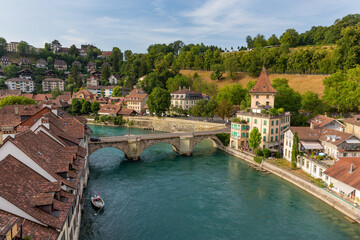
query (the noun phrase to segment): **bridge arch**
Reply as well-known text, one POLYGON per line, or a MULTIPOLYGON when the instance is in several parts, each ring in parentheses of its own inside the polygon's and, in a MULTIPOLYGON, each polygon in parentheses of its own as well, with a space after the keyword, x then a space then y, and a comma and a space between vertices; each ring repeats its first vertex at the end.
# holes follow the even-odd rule
POLYGON ((177 137, 174 139, 162 139, 147 141, 142 142, 140 151, 139 152, 140 155, 146 150, 152 146, 156 144, 163 143, 171 145, 173 149, 176 153, 178 153, 180 148, 180 142, 177 137))
POLYGON ((223 144, 217 136, 213 135, 208 135, 210 136, 204 136, 194 137, 193 143, 192 145, 192 149, 194 149, 196 145, 202 141, 207 140, 211 140, 211 143, 212 141, 214 147, 217 147, 222 149, 223 147, 224 149, 224 145, 223 144))
POLYGON ((112 143, 108 143, 104 144, 99 143, 97 144, 93 144, 89 145, 89 157, 95 152, 98 150, 105 148, 114 148, 120 150, 121 150, 124 154, 127 159, 128 146, 125 144, 112 143))

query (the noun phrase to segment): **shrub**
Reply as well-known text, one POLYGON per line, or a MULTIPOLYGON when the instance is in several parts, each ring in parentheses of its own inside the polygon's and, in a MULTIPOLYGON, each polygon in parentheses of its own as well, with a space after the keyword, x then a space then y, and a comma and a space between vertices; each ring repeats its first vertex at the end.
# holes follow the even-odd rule
POLYGON ((263 152, 260 148, 256 148, 258 149, 255 149, 255 154, 258 156, 263 156, 263 152))
POLYGON ((230 133, 218 133, 220 134, 216 134, 216 135, 219 139, 224 145, 224 146, 228 146, 230 141, 230 133))
POLYGON ((314 158, 314 152, 312 152, 311 157, 312 158, 314 158))
POLYGON ((132 126, 133 125, 133 121, 132 120, 128 122, 128 126, 132 126))
POLYGON ((325 187, 326 187, 326 183, 321 179, 314 179, 313 182, 317 185, 322 188, 325 187))
POLYGON ((256 156, 255 158, 254 156, 254 161, 260 164, 261 164, 262 160, 262 157, 256 156))
POLYGON ((284 109, 283 108, 279 108, 278 110, 278 114, 282 115, 284 113, 284 109))
POLYGON ((317 155, 316 157, 316 161, 317 159, 318 161, 323 160, 324 157, 322 156, 317 155))
POLYGON ((271 152, 269 149, 266 148, 262 150, 262 153, 265 158, 268 158, 270 156, 271 152))
POLYGON ((276 153, 276 158, 280 158, 280 152, 278 150, 276 153))
POLYGON ((278 115, 278 110, 275 108, 271 108, 270 111, 270 116, 278 115))
POLYGON ((329 186, 331 188, 335 187, 334 186, 332 182, 329 186))

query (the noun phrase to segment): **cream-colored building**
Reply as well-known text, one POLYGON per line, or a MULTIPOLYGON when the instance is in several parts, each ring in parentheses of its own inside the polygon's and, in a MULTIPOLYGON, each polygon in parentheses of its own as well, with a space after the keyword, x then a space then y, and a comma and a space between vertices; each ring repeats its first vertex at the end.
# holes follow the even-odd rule
POLYGON ((198 92, 191 91, 189 87, 189 89, 183 88, 182 90, 180 86, 179 91, 172 92, 171 95, 171 106, 176 107, 183 108, 181 109, 187 110, 195 105, 197 101, 203 99, 202 93, 198 92))
POLYGON ((145 113, 146 111, 146 104, 148 96, 148 94, 147 94, 140 89, 133 89, 129 94, 129 95, 125 97, 125 104, 127 109, 132 109, 136 111, 138 113, 145 113))
POLYGON ((246 111, 241 111, 237 113, 237 120, 232 122, 231 131, 230 146, 237 149, 242 148, 248 148, 249 146, 248 142, 251 131, 255 128, 257 128, 261 134, 261 141, 260 148, 278 149, 282 149, 284 136, 284 132, 289 128, 291 116, 289 112, 284 113, 270 114, 269 110, 274 107, 274 99, 277 92, 271 85, 271 84, 265 69, 263 69, 256 84, 249 92, 251 96, 251 108, 246 111))
POLYGON ((48 92, 54 90, 55 88, 59 88, 60 91, 64 91, 64 80, 57 78, 45 78, 42 83, 42 87, 44 92, 48 92))
POLYGON ((17 52, 17 49, 19 42, 11 42, 7 44, 7 52, 17 52))

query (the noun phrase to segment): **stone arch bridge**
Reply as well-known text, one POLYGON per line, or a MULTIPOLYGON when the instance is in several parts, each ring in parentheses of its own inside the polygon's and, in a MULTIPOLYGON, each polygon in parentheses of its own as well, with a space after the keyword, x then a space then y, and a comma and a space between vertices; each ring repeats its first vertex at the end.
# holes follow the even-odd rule
POLYGON ((203 140, 207 139, 211 139, 213 143, 217 148, 224 149, 224 145, 215 134, 222 133, 228 133, 230 129, 222 129, 224 130, 209 131, 205 132, 183 133, 167 133, 157 134, 135 135, 126 136, 110 137, 104 137, 100 138, 99 137, 100 141, 88 143, 89 155, 90 155, 97 150, 103 148, 110 147, 119 149, 124 152, 126 159, 133 161, 138 161, 142 153, 148 148, 153 145, 157 143, 167 143, 171 145, 177 154, 187 156, 191 156, 194 148, 196 144, 203 140))

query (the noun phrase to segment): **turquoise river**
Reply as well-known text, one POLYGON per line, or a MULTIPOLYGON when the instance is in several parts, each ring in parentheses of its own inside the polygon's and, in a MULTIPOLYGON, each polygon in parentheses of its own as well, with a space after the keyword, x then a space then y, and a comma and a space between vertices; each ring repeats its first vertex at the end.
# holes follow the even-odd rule
MULTIPOLYGON (((289 183, 271 174, 263 174, 251 168, 243 161, 214 148, 209 139, 198 143, 192 157, 182 157, 177 155, 169 144, 155 144, 145 151, 140 162, 124 162, 124 155, 120 150, 109 148, 100 149, 90 156, 90 177, 86 193, 86 201, 81 226, 80 240, 112 240, 125 239, 129 240, 146 239, 152 240, 191 239, 310 239, 360 239, 360 227, 345 220, 343 215, 326 204, 289 183), (100 192, 106 203, 105 208, 96 216, 89 199, 93 191, 100 192)), ((91 126, 94 136, 112 136, 128 134, 129 128, 91 126)), ((150 134, 153 132, 130 128, 131 134, 150 134)))

